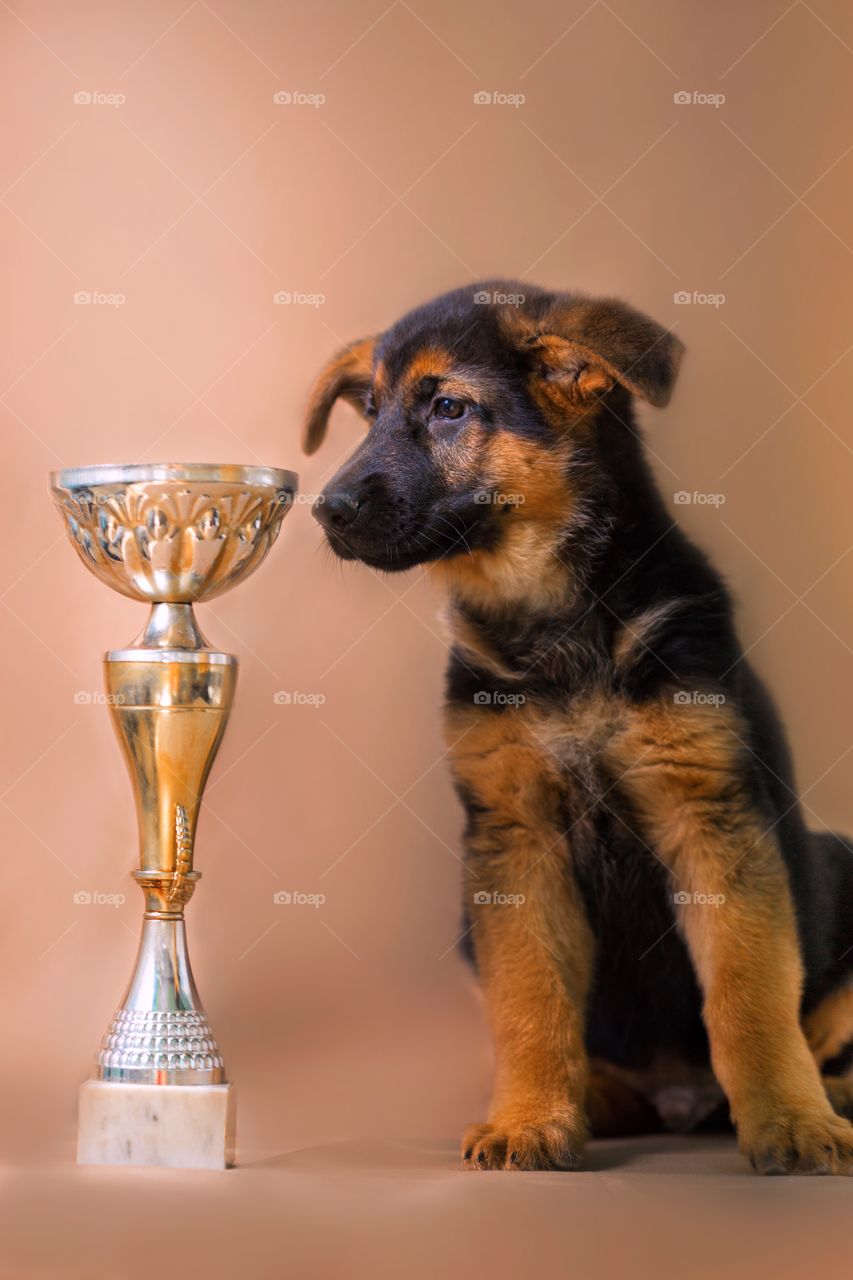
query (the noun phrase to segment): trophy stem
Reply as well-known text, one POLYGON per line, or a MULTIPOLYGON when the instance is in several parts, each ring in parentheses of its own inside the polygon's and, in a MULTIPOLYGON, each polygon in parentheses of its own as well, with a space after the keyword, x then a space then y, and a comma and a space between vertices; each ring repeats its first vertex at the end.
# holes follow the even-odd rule
POLYGON ((224 1084, 225 1066, 195 987, 187 950, 184 918, 158 919, 145 916, 135 969, 127 991, 105 1035, 97 1059, 93 1078, 104 1081, 162 1085, 224 1084))
MULTIPOLYGON (((184 909, 201 875, 193 869, 194 841, 202 792, 230 713, 236 680, 236 659, 231 655, 204 650, 135 647, 106 654, 104 666, 111 713, 133 786, 139 826, 139 869, 132 874, 146 896, 143 928, 134 972, 122 1003, 108 1027, 96 1059, 93 1078, 105 1082, 192 1086, 226 1083, 224 1063, 195 986, 187 950, 184 909)), ((182 622, 187 630, 192 616, 190 605, 161 606, 154 606, 149 626, 182 622)))
POLYGON ((199 628, 192 605, 188 603, 175 603, 159 602, 152 604, 145 628, 132 647, 142 648, 203 650, 211 648, 209 643, 199 628))

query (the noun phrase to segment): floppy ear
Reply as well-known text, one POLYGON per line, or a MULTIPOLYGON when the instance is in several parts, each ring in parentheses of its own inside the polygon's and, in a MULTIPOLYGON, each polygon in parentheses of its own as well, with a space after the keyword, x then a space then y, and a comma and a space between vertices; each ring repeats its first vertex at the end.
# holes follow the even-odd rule
POLYGON ((371 385, 372 371, 372 360, 375 341, 372 337, 357 341, 340 351, 325 367, 318 376, 310 396, 303 431, 302 444, 306 454, 313 454, 319 447, 325 436, 330 412, 337 399, 341 396, 361 412, 364 406, 364 398, 371 385))
POLYGON ((592 403, 617 382, 658 408, 668 404, 684 349, 680 340, 653 320, 616 299, 594 299, 568 296, 556 297, 543 313, 534 318, 523 313, 515 320, 526 330, 522 345, 529 350, 537 363, 539 374, 567 399, 580 407, 592 403))

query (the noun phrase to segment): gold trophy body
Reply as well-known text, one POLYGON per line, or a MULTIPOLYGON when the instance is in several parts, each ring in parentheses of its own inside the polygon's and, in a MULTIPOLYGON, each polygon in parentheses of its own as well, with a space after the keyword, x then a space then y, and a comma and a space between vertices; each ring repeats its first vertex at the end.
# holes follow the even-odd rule
POLYGON ((259 566, 273 544, 295 494, 297 478, 292 472, 258 466, 136 465, 80 467, 51 474, 51 490, 76 550, 92 572, 119 592, 151 604, 148 624, 131 647, 106 653, 104 667, 109 706, 134 791, 139 827, 139 868, 132 873, 144 893, 145 910, 137 960, 127 991, 103 1038, 91 1078, 80 1089, 78 1162, 223 1168, 234 1160, 235 1100, 220 1051, 199 999, 187 952, 184 910, 201 875, 194 867, 194 846, 201 796, 231 710, 237 675, 237 657, 211 648, 196 624, 192 604, 224 592, 259 566))

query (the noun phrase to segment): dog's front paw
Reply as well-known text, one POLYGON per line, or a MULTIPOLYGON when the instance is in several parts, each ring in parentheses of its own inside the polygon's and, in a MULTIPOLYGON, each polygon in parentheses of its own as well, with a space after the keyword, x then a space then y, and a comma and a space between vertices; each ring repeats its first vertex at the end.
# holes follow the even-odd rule
POLYGON ((741 1126, 739 1130, 741 1147, 755 1169, 761 1174, 818 1174, 853 1175, 853 1124, 832 1112, 779 1110, 772 1114, 766 1113, 758 1120, 741 1126))
POLYGON ((586 1135, 583 1126, 573 1114, 559 1112, 523 1116, 495 1116, 490 1123, 471 1126, 466 1132, 462 1144, 463 1162, 467 1168, 495 1170, 573 1170, 579 1166, 586 1135))

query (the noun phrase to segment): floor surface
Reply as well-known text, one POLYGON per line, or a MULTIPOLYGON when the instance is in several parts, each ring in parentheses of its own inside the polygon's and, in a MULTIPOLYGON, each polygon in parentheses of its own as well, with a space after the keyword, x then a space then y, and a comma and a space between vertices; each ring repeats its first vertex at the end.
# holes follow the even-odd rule
POLYGON ((4 1280, 128 1280, 155 1276, 294 1278, 434 1277, 464 1273, 527 1277, 540 1268, 580 1277, 755 1277, 850 1276, 849 1243, 853 1212, 853 1180, 757 1177, 750 1172, 729 1138, 664 1138, 593 1143, 584 1170, 569 1174, 482 1173, 460 1170, 454 1143, 366 1139, 279 1152, 242 1151, 239 1166, 223 1174, 75 1167, 71 1149, 56 1152, 56 1157, 4 1172, 0 1213, 0 1274, 4 1280))

